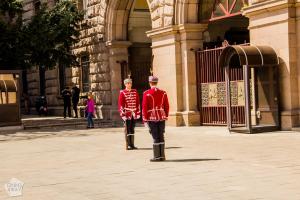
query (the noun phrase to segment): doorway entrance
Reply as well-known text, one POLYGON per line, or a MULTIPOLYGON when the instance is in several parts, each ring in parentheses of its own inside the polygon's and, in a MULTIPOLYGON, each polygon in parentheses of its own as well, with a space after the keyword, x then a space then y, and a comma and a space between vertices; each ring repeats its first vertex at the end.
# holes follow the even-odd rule
POLYGON ((148 81, 148 77, 151 73, 152 55, 151 43, 151 39, 147 37, 146 32, 152 29, 150 12, 146 0, 136 0, 134 3, 130 12, 128 23, 128 39, 131 43, 131 45, 128 49, 129 55, 129 63, 128 61, 129 73, 133 81, 133 88, 137 89, 138 92, 141 98, 143 93, 143 92, 149 88, 148 81))
MULTIPOLYGON (((245 17, 241 16, 240 11, 243 5, 243 1, 239 0, 233 1, 223 0, 225 1, 215 1, 214 3, 210 3, 211 9, 210 14, 202 13, 210 17, 202 19, 204 22, 208 23, 208 29, 203 34, 204 39, 203 50, 196 52, 197 85, 198 97, 198 106, 200 113, 201 124, 206 125, 227 125, 226 104, 227 106, 226 96, 225 71, 219 65, 219 59, 222 52, 226 46, 237 44, 249 45, 249 32, 247 28, 249 24, 249 20, 245 17)), ((232 108, 232 121, 236 124, 245 124, 245 106, 243 103, 243 95, 238 95, 243 93, 243 71, 238 68, 231 70, 232 75, 231 86, 233 94, 232 95, 232 108)), ((208 8, 209 3, 207 3, 205 8, 208 8)))

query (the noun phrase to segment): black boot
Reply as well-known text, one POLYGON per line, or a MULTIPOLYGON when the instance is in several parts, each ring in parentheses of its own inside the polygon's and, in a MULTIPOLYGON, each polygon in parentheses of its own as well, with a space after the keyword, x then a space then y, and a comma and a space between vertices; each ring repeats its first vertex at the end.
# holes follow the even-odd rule
POLYGON ((160 158, 161 156, 160 160, 162 161, 165 161, 166 160, 165 155, 165 143, 159 145, 160 147, 160 158))
POLYGON ((132 143, 132 136, 134 135, 128 134, 127 133, 126 140, 127 144, 126 142, 127 146, 127 150, 133 150, 132 143))
POLYGON ((153 150, 154 158, 150 159, 151 162, 156 162, 161 161, 160 154, 160 145, 156 144, 153 144, 153 150))
POLYGON ((137 148, 134 144, 134 134, 130 135, 130 144, 132 149, 137 149, 137 148))
POLYGON ((125 133, 125 141, 126 145, 125 143, 126 150, 129 150, 129 135, 128 137, 126 130, 125 133))

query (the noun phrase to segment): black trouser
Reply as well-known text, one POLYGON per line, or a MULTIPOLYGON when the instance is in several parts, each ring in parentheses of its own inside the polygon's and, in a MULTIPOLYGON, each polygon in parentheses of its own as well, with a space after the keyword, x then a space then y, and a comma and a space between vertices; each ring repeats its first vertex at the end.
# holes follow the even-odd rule
POLYGON ((165 121, 151 122, 150 120, 148 123, 150 130, 150 132, 152 136, 154 143, 162 143, 166 140, 164 140, 165 124, 165 121))
POLYGON ((78 112, 77 105, 78 107, 78 102, 73 102, 73 109, 75 113, 75 117, 77 118, 78 116, 78 112))
POLYGON ((71 117, 71 103, 67 102, 64 102, 64 114, 63 112, 65 118, 66 116, 66 110, 68 110, 68 116, 71 117))
POLYGON ((165 126, 165 121, 151 122, 150 120, 148 123, 153 140, 153 149, 154 157, 152 160, 152 161, 159 160, 165 160, 165 142, 164 138, 165 126))
POLYGON ((129 147, 134 147, 134 136, 135 130, 134 132, 135 126, 135 120, 132 116, 132 118, 125 121, 125 133, 126 143, 126 147, 131 146, 129 147))

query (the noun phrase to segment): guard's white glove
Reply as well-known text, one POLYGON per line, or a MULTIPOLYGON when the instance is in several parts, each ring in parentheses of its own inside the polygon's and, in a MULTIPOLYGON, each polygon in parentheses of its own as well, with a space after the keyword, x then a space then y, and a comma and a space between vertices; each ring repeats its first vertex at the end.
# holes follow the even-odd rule
POLYGON ((138 116, 135 118, 139 119, 140 117, 140 115, 136 115, 138 116))
POLYGON ((126 121, 126 117, 124 115, 122 118, 124 122, 126 121))

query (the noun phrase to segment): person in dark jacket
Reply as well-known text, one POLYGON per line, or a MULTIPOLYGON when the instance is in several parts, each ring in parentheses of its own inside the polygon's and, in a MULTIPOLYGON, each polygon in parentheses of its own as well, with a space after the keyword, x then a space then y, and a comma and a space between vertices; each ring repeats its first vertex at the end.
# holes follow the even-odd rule
POLYGON ((66 110, 68 110, 68 117, 71 117, 71 97, 72 95, 69 89, 69 87, 65 87, 65 88, 62 92, 62 94, 61 92, 63 98, 64 104, 64 114, 63 112, 64 118, 66 118, 66 110))
POLYGON ((75 118, 78 118, 78 110, 77 108, 79 100, 80 93, 80 89, 75 85, 74 86, 72 89, 72 101, 73 109, 75 114, 75 118))
POLYGON ((47 102, 47 100, 45 96, 39 96, 36 100, 35 105, 36 103, 36 110, 38 113, 40 117, 43 113, 46 117, 48 113, 47 102))

